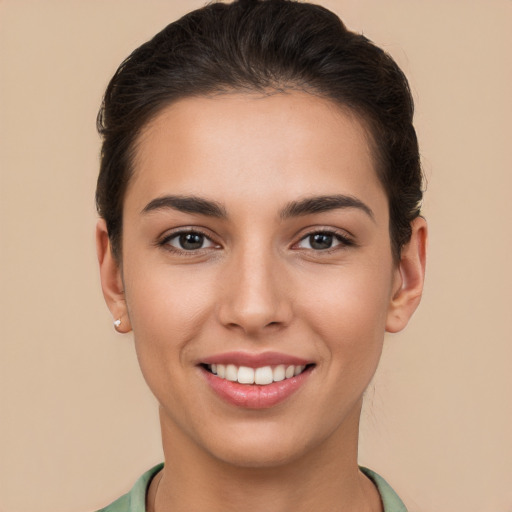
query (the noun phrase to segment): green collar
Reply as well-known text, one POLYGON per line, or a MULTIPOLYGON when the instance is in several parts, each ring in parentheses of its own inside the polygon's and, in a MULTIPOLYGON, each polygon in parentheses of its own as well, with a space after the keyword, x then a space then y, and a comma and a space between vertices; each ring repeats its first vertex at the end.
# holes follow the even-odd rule
POLYGON ((401 500, 388 483, 378 474, 367 468, 360 466, 360 470, 375 484, 380 494, 383 505, 384 512, 407 512, 407 509, 401 500))

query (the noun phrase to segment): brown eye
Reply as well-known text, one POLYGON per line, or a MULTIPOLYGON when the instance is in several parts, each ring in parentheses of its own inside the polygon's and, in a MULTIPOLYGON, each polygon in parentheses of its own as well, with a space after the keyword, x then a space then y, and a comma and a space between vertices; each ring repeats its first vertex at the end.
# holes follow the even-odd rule
POLYGON ((331 248, 333 243, 334 238, 332 234, 322 233, 318 233, 309 236, 309 243, 312 249, 318 250, 322 250, 331 248))
POLYGON ((183 232, 174 235, 167 239, 166 244, 183 251, 191 251, 198 250, 206 248, 215 247, 215 244, 207 237, 203 234, 198 232, 183 232))
POLYGON ((326 231, 324 232, 320 232, 312 233, 306 236, 298 243, 297 247, 301 249, 307 249, 317 251, 321 251, 331 249, 339 246, 341 247, 353 245, 353 242, 347 238, 335 232, 326 231))

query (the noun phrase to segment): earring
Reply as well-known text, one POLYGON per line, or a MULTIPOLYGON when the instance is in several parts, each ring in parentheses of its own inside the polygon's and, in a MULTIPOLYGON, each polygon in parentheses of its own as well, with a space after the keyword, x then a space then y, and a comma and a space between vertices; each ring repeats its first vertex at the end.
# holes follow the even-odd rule
POLYGON ((121 323, 121 319, 120 318, 113 321, 113 324, 116 329, 117 328, 119 327, 121 323))

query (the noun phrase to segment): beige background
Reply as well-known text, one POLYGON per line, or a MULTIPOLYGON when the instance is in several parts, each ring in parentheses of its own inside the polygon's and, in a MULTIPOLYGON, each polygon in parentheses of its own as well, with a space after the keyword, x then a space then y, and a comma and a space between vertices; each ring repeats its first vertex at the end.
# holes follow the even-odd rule
MULTIPOLYGON (((93 246, 95 215, 93 196, 98 163, 99 140, 95 132, 95 117, 104 88, 118 64, 131 50, 185 11, 203 4, 203 0, 0 0, 0 337, 0 512, 79 512, 95 510, 125 492, 145 469, 162 460, 155 403, 139 373, 130 337, 116 336, 101 296, 93 246)), ((429 184, 424 211, 432 231, 424 302, 405 333, 388 337, 384 356, 363 415, 361 462, 384 474, 414 512, 512 512, 512 478, 512 216, 510 211, 512 183, 511 92, 512 0, 326 0, 324 4, 338 12, 351 29, 362 31, 396 58, 409 77, 417 104, 417 127, 429 184)))

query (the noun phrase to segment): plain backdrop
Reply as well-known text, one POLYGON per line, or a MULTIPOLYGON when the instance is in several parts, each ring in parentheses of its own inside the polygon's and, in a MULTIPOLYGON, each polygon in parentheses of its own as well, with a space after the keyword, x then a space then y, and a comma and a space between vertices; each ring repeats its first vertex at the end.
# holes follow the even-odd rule
MULTIPOLYGON (((156 404, 139 373, 131 337, 116 335, 100 291, 93 237, 96 216, 93 197, 98 166, 99 139, 95 131, 95 118, 106 83, 124 57, 167 24, 204 0, 0 0, 0 512, 81 512, 97 510, 128 490, 141 473, 162 459, 156 404)), ((512 0, 326 0, 323 4, 337 12, 351 29, 362 32, 393 55, 408 75, 417 107, 416 123, 428 186, 424 209, 431 230, 427 279, 422 305, 403 334, 388 336, 380 369, 367 394, 362 424, 360 462, 384 474, 413 512, 512 512, 512 205, 512 94, 512 0)))

